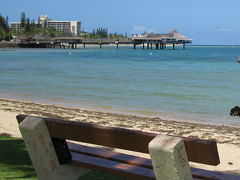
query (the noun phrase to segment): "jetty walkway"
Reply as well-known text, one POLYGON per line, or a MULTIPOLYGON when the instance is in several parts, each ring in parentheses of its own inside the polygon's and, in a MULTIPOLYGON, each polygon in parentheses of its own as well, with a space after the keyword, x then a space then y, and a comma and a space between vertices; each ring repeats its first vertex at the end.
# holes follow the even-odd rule
MULTIPOLYGON (((142 46, 143 49, 154 49, 152 48, 164 50, 168 47, 172 47, 173 51, 174 50, 176 46, 182 46, 184 50, 185 49, 185 45, 191 43, 192 43, 192 39, 190 39, 174 30, 169 33, 165 34, 159 34, 147 33, 139 35, 133 35, 131 39, 130 38, 118 40, 119 39, 86 39, 79 37, 56 37, 49 39, 21 39, 15 42, 15 46, 22 48, 69 48, 76 49, 79 45, 83 45, 83 48, 86 48, 86 46, 91 45, 97 45, 101 48, 105 45, 115 45, 117 49, 118 47, 119 49, 119 45, 133 45, 134 50, 135 48, 136 50, 137 46, 142 46)), ((0 47, 4 46, 3 43, 0 43, 0 47)))

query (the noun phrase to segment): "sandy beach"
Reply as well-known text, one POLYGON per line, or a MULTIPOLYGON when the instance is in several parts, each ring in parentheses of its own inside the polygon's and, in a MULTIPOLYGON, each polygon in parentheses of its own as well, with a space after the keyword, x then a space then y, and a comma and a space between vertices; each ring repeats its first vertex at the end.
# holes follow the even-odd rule
POLYGON ((58 118, 75 121, 87 122, 112 127, 119 127, 139 130, 173 135, 206 139, 213 139, 217 140, 221 164, 215 167, 191 163, 192 166, 197 167, 203 167, 212 170, 216 170, 236 174, 240 174, 240 132, 238 128, 223 126, 209 125, 165 120, 158 118, 151 118, 128 115, 102 112, 86 110, 75 108, 58 106, 54 105, 37 103, 10 99, 0 98, 0 134, 4 133, 16 137, 22 137, 18 129, 18 125, 15 117, 19 114, 23 114, 47 117, 58 118))

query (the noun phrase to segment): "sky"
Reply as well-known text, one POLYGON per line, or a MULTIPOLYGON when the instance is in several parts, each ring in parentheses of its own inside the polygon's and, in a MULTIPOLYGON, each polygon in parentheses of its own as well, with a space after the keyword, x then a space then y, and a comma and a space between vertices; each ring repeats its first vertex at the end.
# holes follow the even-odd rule
POLYGON ((129 35, 136 33, 143 33, 144 31, 158 33, 166 33, 174 28, 179 32, 194 40, 192 44, 201 45, 240 45, 240 0, 144 0, 60 0, 1 0, 0 12, 2 16, 9 16, 9 22, 20 21, 20 13, 25 12, 27 17, 37 20, 39 16, 47 14, 52 20, 81 20, 82 30, 90 32, 94 29, 100 27, 107 27, 110 32, 115 32, 129 35))

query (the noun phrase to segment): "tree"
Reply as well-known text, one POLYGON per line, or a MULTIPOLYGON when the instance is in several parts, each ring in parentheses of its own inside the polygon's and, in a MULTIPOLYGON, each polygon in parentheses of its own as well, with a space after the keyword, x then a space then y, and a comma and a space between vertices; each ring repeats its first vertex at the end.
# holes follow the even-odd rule
POLYGON ((95 31, 95 28, 92 32, 92 36, 95 38, 107 38, 108 36, 108 28, 99 27, 101 28, 97 28, 95 31))
POLYGON ((33 19, 32 18, 30 26, 32 32, 33 31, 35 30, 35 20, 33 19))
POLYGON ((125 32, 125 34, 124 38, 127 39, 127 32, 125 32))
POLYGON ((0 40, 10 40, 11 36, 8 24, 6 20, 3 16, 0 15, 0 40))
POLYGON ((37 25, 39 29, 41 27, 40 18, 39 16, 38 21, 38 25, 37 25))
POLYGON ((43 27, 46 28, 47 27, 47 23, 45 19, 43 27))
POLYGON ((20 19, 21 22, 20 25, 21 28, 25 28, 26 26, 26 16, 24 12, 21 12, 20 19))
POLYGON ((6 21, 4 17, 0 15, 0 28, 4 30, 2 31, 4 31, 8 32, 9 30, 8 23, 7 25, 6 21))
POLYGON ((7 26, 9 23, 8 16, 7 15, 5 19, 7 26))
POLYGON ((6 39, 5 38, 5 33, 1 28, 0 30, 0 40, 6 39))
POLYGON ((30 33, 31 31, 30 19, 28 17, 26 20, 25 31, 26 33, 30 33))
POLYGON ((95 36, 96 35, 96 31, 95 28, 92 32, 92 35, 95 36))

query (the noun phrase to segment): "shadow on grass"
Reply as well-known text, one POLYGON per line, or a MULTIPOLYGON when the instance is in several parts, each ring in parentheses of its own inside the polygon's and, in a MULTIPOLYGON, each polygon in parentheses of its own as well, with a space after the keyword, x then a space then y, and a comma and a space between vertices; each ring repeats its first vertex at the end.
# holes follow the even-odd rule
POLYGON ((5 135, 1 134, 0 137, 0 179, 37 179, 36 174, 33 167, 23 141, 22 139, 9 137, 5 135))
MULTIPOLYGON (((10 138, 8 134, 0 134, 0 180, 33 180, 37 180, 37 177, 29 156, 25 147, 23 140, 19 138, 15 138, 11 137, 10 138)), ((94 171, 92 171, 87 174, 79 178, 79 180, 126 180, 128 179, 112 175, 94 171)))

